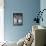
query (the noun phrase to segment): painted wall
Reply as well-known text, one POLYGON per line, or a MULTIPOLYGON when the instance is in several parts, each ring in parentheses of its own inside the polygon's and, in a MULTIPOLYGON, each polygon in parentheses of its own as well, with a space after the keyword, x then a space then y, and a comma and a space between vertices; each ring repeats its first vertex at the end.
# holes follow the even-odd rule
POLYGON ((21 38, 25 36, 29 31, 31 31, 32 26, 32 22, 34 18, 35 16, 36 18, 36 14, 35 14, 38 10, 39 12, 40 6, 40 0, 5 0, 4 3, 5 1, 4 14, 4 24, 5 28, 4 26, 5 30, 4 28, 5 34, 5 40, 10 41, 17 41, 21 38), (21 26, 13 26, 13 12, 18 12, 23 13, 23 25, 21 26))
MULTIPOLYGON (((43 12, 42 18, 43 16, 43 23, 41 20, 40 25, 46 26, 46 10, 43 12)), ((46 0, 41 0, 40 3, 40 7, 41 11, 44 9, 46 9, 46 4, 46 0)))

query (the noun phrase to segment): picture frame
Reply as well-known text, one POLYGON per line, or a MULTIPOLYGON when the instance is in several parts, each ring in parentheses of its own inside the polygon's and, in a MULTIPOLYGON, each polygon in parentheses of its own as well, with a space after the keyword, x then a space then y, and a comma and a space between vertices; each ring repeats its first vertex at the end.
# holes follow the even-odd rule
POLYGON ((15 26, 16 25, 20 25, 18 26, 23 25, 23 13, 13 13, 13 25, 15 26))

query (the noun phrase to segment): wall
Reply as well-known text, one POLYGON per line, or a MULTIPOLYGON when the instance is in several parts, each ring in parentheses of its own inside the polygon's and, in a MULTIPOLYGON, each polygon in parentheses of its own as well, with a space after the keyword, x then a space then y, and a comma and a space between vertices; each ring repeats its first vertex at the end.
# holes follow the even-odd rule
MULTIPOLYGON (((44 9, 46 9, 46 4, 46 0, 41 0, 40 3, 40 7, 41 11, 44 9)), ((43 16, 43 23, 41 20, 40 25, 46 26, 46 19, 45 21, 46 17, 46 10, 43 12, 42 18, 43 16)))
POLYGON ((5 33, 4 31, 5 35, 5 40, 10 41, 17 41, 21 38, 25 36, 29 31, 31 31, 32 26, 32 22, 34 18, 35 17, 36 17, 35 11, 36 12, 38 12, 40 8, 40 0, 5 0, 4 3, 5 1, 4 12, 4 27, 5 25, 4 29, 5 33), (23 25, 21 26, 13 26, 13 12, 19 12, 23 13, 23 25))

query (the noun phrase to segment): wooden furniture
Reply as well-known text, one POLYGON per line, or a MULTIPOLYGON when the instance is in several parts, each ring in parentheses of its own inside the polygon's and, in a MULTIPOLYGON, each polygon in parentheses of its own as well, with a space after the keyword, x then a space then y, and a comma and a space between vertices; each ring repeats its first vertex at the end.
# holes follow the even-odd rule
POLYGON ((38 25, 34 25, 36 26, 32 26, 32 33, 34 37, 34 40, 31 46, 44 46, 46 42, 45 40, 46 40, 45 36, 46 37, 45 33, 46 35, 46 29, 38 25))

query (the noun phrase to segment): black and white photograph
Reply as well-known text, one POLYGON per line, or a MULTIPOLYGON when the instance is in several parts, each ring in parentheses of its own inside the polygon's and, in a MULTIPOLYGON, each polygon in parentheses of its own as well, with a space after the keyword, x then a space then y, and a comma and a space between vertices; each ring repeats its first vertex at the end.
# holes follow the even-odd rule
POLYGON ((21 13, 13 13, 13 25, 22 25, 23 23, 23 14, 21 13))

